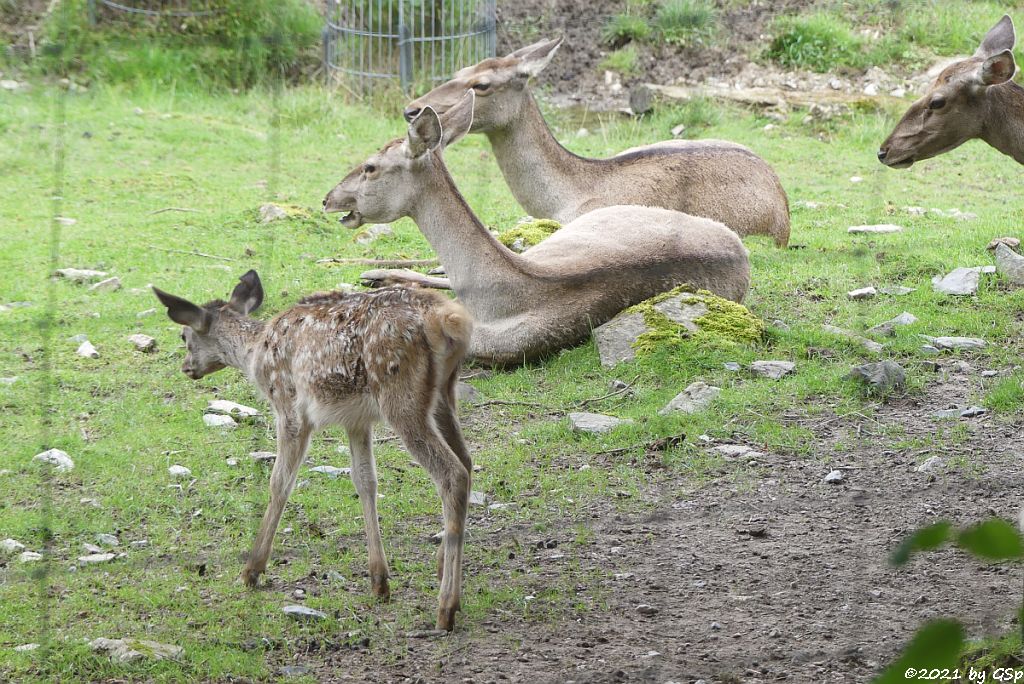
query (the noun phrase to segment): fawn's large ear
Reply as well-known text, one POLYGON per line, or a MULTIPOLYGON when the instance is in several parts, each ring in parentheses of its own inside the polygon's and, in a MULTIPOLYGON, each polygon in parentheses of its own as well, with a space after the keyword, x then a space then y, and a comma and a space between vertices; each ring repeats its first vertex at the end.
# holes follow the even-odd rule
POLYGON ((409 123, 407 137, 407 151, 410 157, 414 159, 437 147, 441 143, 443 132, 440 120, 434 109, 427 106, 409 123))
POLYGON ((997 85, 1005 82, 1011 79, 1015 72, 1015 63, 1012 51, 1008 49, 988 57, 978 70, 977 77, 981 84, 986 86, 997 85))
POLYGON ((153 291, 162 304, 166 307, 169 318, 176 323, 191 328, 197 333, 204 334, 209 330, 212 319, 211 314, 206 310, 184 299, 165 292, 154 286, 153 291))
POLYGON ((519 60, 516 69, 517 73, 530 77, 535 77, 549 64, 563 41, 563 36, 552 40, 542 41, 515 51, 508 56, 519 60))
POLYGON ((1012 20, 1009 15, 1004 15, 986 35, 974 56, 987 58, 997 53, 1008 50, 1012 50, 1015 43, 1015 30, 1012 20))
POLYGON ((445 112, 440 118, 442 126, 442 145, 446 147, 457 141, 467 134, 472 127, 475 98, 475 92, 468 88, 466 94, 454 105, 445 112))
POLYGON ((249 314, 260 306, 264 297, 264 291, 259 277, 255 270, 250 270, 241 276, 239 284, 235 286, 229 301, 229 307, 236 312, 243 314, 249 314))

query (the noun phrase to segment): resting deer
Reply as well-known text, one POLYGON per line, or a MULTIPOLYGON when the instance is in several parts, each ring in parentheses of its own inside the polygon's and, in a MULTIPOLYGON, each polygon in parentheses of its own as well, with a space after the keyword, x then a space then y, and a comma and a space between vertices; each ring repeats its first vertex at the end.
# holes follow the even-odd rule
POLYGON ((749 264, 746 251, 737 235, 718 222, 664 209, 638 206, 614 206, 594 210, 566 224, 549 238, 520 255, 501 245, 475 216, 456 187, 444 163, 441 151, 471 129, 474 96, 471 90, 441 118, 428 106, 408 126, 407 138, 393 141, 348 174, 325 198, 324 207, 327 212, 346 212, 340 223, 353 230, 367 221, 388 223, 410 215, 435 250, 448 275, 454 291, 476 321, 469 353, 480 361, 498 365, 514 365, 586 339, 592 329, 625 308, 685 282, 739 302, 749 287, 749 264))
MULTIPOLYGON (((454 78, 407 105, 404 115, 410 121, 428 107, 443 116, 470 89, 477 93, 472 132, 487 135, 498 164, 516 200, 531 216, 569 222, 592 210, 613 205, 642 205, 660 207, 720 221, 740 235, 768 235, 781 247, 789 243, 790 221, 787 197, 773 169, 746 147, 721 140, 670 141, 634 148, 607 159, 594 159, 577 156, 560 145, 549 130, 527 83, 549 63, 562 41, 558 39, 523 47, 505 57, 488 59, 457 72, 454 78)), ((628 223, 607 227, 631 233, 628 223)))
POLYGON ((463 543, 472 468, 455 411, 454 386, 471 334, 471 321, 464 308, 438 293, 417 288, 393 287, 366 293, 323 292, 306 298, 266 323, 247 316, 263 302, 263 288, 254 270, 243 275, 228 301, 216 300, 201 306, 153 288, 171 319, 182 326, 187 352, 182 371, 195 380, 228 366, 239 369, 267 398, 276 417, 277 456, 270 479, 270 501, 240 580, 254 587, 268 562, 276 529, 314 432, 339 423, 348 433, 351 455, 351 475, 363 509, 373 593, 382 599, 389 599, 388 570, 377 517, 377 477, 372 445, 372 425, 384 418, 433 480, 441 496, 445 535, 437 557, 440 586, 437 628, 451 631, 460 602, 463 543))
POLYGON ((1010 80, 1016 71, 1012 51, 1015 41, 1013 21, 1005 14, 1000 21, 989 31, 973 56, 955 63, 944 69, 922 98, 912 104, 878 151, 879 161, 892 168, 907 168, 916 162, 943 154, 974 138, 979 138, 1020 163, 1024 163, 1024 89, 1010 80))

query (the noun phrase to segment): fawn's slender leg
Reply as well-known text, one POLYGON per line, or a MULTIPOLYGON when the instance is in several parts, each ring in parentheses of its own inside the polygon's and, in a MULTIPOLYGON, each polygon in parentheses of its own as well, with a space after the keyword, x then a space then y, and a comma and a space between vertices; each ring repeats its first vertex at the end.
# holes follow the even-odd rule
MULTIPOLYGON (((456 385, 458 381, 458 367, 457 365, 439 390, 438 400, 435 406, 433 415, 439 430, 446 442, 462 463, 470 477, 468 487, 471 492, 472 471, 473 473, 471 458, 462 434, 457 415, 456 385)), ((442 542, 438 549, 437 556, 437 572, 439 582, 443 580, 445 546, 442 542)))
POLYGON ((377 510, 377 476, 374 456, 372 449, 372 433, 369 427, 347 428, 351 455, 351 477, 361 502, 365 526, 369 556, 368 570, 374 595, 386 601, 391 597, 388 581, 389 574, 388 565, 381 539, 377 510))
POLYGON ((241 574, 242 581, 248 586, 252 587, 256 585, 260 574, 265 571, 275 535, 284 507, 296 481, 298 470, 305 457, 312 431, 311 427, 294 419, 287 419, 279 417, 276 424, 277 436, 277 456, 270 479, 270 500, 246 564, 241 574))
POLYGON ((409 403, 407 397, 405 401, 381 401, 381 406, 389 423, 399 435, 406 447, 430 475, 441 497, 444 522, 444 537, 442 544, 444 570, 440 585, 436 628, 451 631, 454 627, 455 613, 460 609, 461 573, 465 526, 469 495, 470 474, 439 432, 430 413, 431 409, 409 403))

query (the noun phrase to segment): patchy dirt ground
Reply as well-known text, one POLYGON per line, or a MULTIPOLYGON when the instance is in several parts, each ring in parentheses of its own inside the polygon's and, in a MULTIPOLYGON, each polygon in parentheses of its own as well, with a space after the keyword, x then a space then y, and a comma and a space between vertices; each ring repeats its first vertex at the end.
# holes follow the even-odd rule
POLYGON ((894 657, 922 622, 945 615, 962 619, 973 637, 1006 631, 1013 616, 1013 600, 1020 592, 1021 570, 1000 565, 984 566, 949 548, 921 556, 900 570, 887 566, 888 553, 910 531, 944 517, 965 525, 994 514, 1016 520, 1024 493, 1022 426, 982 417, 939 421, 931 414, 947 407, 966 408, 981 385, 981 368, 947 358, 923 396, 897 398, 871 416, 788 416, 814 433, 813 458, 804 459, 766 454, 725 462, 712 480, 698 486, 685 476, 662 478, 645 493, 652 503, 644 513, 622 516, 607 502, 578 516, 594 532, 586 544, 570 544, 563 538, 534 544, 530 528, 502 528, 479 512, 471 522, 470 545, 522 548, 503 568, 475 568, 469 550, 467 572, 498 575, 527 571, 538 586, 566 573, 577 573, 579 597, 592 608, 530 620, 506 611, 445 638, 408 638, 402 647, 344 649, 329 653, 309 653, 297 659, 323 681, 396 682, 571 682, 596 684, 610 682, 867 682, 894 657), (929 456, 940 456, 946 464, 928 474, 915 470, 929 456), (842 484, 825 484, 822 477, 834 468, 846 473, 842 484))

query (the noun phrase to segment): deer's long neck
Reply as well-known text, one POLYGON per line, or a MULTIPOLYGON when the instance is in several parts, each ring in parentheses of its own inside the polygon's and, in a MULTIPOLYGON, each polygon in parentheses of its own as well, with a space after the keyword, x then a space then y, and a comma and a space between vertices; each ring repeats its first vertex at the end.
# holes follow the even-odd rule
POLYGON ((262 321, 242 316, 233 316, 225 320, 222 313, 222 320, 218 321, 220 328, 216 334, 220 344, 222 358, 227 365, 241 371, 250 381, 254 380, 255 366, 260 357, 259 348, 266 324, 262 321))
POLYGON ((433 248, 445 269, 454 291, 476 316, 481 313, 486 302, 493 301, 495 288, 513 287, 526 278, 518 256, 499 243, 474 214, 457 188, 439 155, 435 155, 410 215, 433 248))
POLYGON ((989 88, 986 93, 989 103, 982 139, 1000 151, 1012 157, 1019 163, 1024 164, 1024 89, 1012 81, 1002 85, 989 88))
POLYGON ((506 181, 520 205, 536 218, 558 218, 559 210, 572 203, 571 199, 583 195, 588 160, 575 155, 563 147, 555 138, 547 125, 533 96, 527 91, 520 118, 507 127, 490 131, 487 134, 498 164, 506 181))

